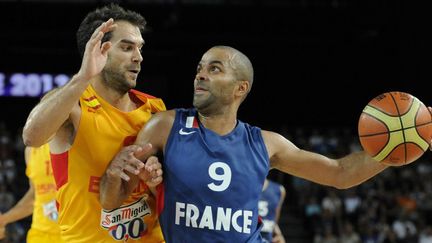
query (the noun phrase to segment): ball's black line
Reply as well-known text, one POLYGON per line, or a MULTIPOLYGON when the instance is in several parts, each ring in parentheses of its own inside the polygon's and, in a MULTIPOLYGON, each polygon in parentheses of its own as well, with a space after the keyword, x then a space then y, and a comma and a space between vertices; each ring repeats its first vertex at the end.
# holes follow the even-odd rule
MULTIPOLYGON (((400 121, 401 129, 402 130, 404 130, 403 124, 399 108, 396 101, 395 97, 394 97, 392 92, 389 93, 389 94, 392 99, 397 111, 399 120, 400 121)), ((406 139, 405 132, 402 132, 403 137, 403 141, 405 153, 405 163, 407 160, 407 152, 406 139)), ((414 102, 413 98, 411 96, 411 104, 415 103, 414 102)), ((410 104, 410 109, 409 107, 408 111, 410 110, 412 106, 410 104)))

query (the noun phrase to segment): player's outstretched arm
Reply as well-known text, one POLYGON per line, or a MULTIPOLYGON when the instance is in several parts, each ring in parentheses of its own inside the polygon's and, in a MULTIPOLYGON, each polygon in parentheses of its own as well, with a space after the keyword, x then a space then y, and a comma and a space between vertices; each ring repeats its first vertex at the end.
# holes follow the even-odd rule
POLYGON ((3 214, 0 214, 0 227, 5 227, 7 224, 15 222, 31 215, 32 215, 33 211, 34 196, 35 192, 32 183, 30 183, 30 185, 29 189, 24 196, 20 199, 16 205, 3 214))
POLYGON ((140 180, 144 181, 150 186, 155 186, 162 181, 162 170, 160 162, 154 155, 162 153, 174 120, 175 115, 174 111, 158 112, 148 121, 140 131, 134 145, 123 148, 110 163, 101 179, 100 188, 100 201, 103 208, 107 210, 118 208, 137 186, 140 180))
MULTIPOLYGON (((106 22, 102 23, 95 31, 87 43, 81 67, 78 73, 72 77, 70 81, 62 87, 55 90, 46 95, 41 101, 30 113, 23 130, 23 140, 26 145, 31 146, 38 147, 46 143, 69 118, 76 112, 80 112, 78 104, 79 98, 88 85, 91 78, 101 72, 106 63, 107 57, 107 52, 111 45, 111 42, 104 42, 101 46, 101 41, 105 33, 112 31, 115 27, 112 18, 106 22)), ((71 118, 79 121, 79 117, 71 118)))
POLYGON ((364 152, 360 152, 352 153, 340 159, 332 159, 322 155, 300 149, 288 140, 279 134, 263 130, 262 134, 269 154, 271 166, 283 172, 321 184, 341 189, 344 189, 355 186, 365 181, 384 170, 387 166, 374 160, 364 152))

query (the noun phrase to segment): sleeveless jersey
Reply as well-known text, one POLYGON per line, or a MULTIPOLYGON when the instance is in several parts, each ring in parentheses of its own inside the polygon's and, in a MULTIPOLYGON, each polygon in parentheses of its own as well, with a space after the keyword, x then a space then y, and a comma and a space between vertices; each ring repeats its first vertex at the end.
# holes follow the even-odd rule
POLYGON ((159 225, 155 208, 156 203, 154 197, 150 196, 147 201, 142 198, 144 194, 152 195, 145 183, 141 183, 122 207, 116 210, 108 211, 102 211, 99 199, 99 182, 109 163, 122 147, 133 143, 140 129, 150 118, 153 113, 165 110, 165 106, 162 100, 133 90, 128 94, 133 98, 141 100, 144 104, 133 111, 125 112, 118 110, 98 95, 90 84, 80 98, 81 116, 79 126, 72 147, 63 154, 51 154, 56 184, 58 191, 57 197, 59 213, 59 222, 63 239, 68 242, 117 242, 122 241, 159 242, 163 241, 162 233, 159 225))
POLYGON ((259 214, 263 221, 263 227, 261 231, 261 234, 268 242, 272 242, 272 236, 275 225, 276 215, 277 208, 281 199, 281 185, 272 181, 268 180, 268 184, 266 188, 262 191, 261 196, 259 202, 259 214))
MULTIPOLYGON (((32 217, 32 223, 28 236, 33 235, 29 233, 34 231, 39 233, 39 240, 47 236, 52 239, 54 237, 58 240, 60 240, 60 229, 57 223, 58 215, 55 202, 55 197, 56 191, 54 179, 50 160, 49 145, 47 144, 37 148, 31 147, 29 155, 26 170, 26 174, 33 185, 35 194, 34 195, 34 207, 32 217)), ((28 242, 38 242, 34 237, 30 239, 28 238, 28 242)))
POLYGON ((160 218, 162 228, 166 242, 179 242, 183 243, 200 242, 261 242, 260 229, 258 222, 258 202, 262 187, 269 168, 268 154, 262 137, 260 129, 239 121, 233 131, 226 135, 221 136, 202 126, 197 119, 197 113, 195 109, 177 109, 173 126, 166 145, 163 164, 164 171, 163 194, 163 203, 160 218))

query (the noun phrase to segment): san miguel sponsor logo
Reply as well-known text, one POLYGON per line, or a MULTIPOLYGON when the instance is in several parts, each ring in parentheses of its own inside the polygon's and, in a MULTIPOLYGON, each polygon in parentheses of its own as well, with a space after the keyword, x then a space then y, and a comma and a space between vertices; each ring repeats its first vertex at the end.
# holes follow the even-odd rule
POLYGON ((101 217, 101 227, 109 231, 110 235, 117 240, 121 240, 130 238, 137 239, 148 229, 143 219, 145 216, 151 214, 151 210, 149 206, 143 198, 142 198, 137 201, 131 204, 123 206, 120 208, 108 211, 106 210, 102 210, 101 217))

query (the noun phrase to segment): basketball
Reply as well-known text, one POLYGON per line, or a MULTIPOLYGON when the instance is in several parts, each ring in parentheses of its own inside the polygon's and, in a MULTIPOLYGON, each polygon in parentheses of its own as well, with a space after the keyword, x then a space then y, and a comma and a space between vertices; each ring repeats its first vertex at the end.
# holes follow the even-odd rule
POLYGON ((401 166, 412 162, 418 159, 429 147, 432 134, 432 121, 431 114, 427 107, 417 98, 407 93, 401 92, 387 92, 376 97, 369 102, 364 109, 359 119, 358 128, 358 133, 361 145, 365 151, 377 161, 394 166, 401 166))

